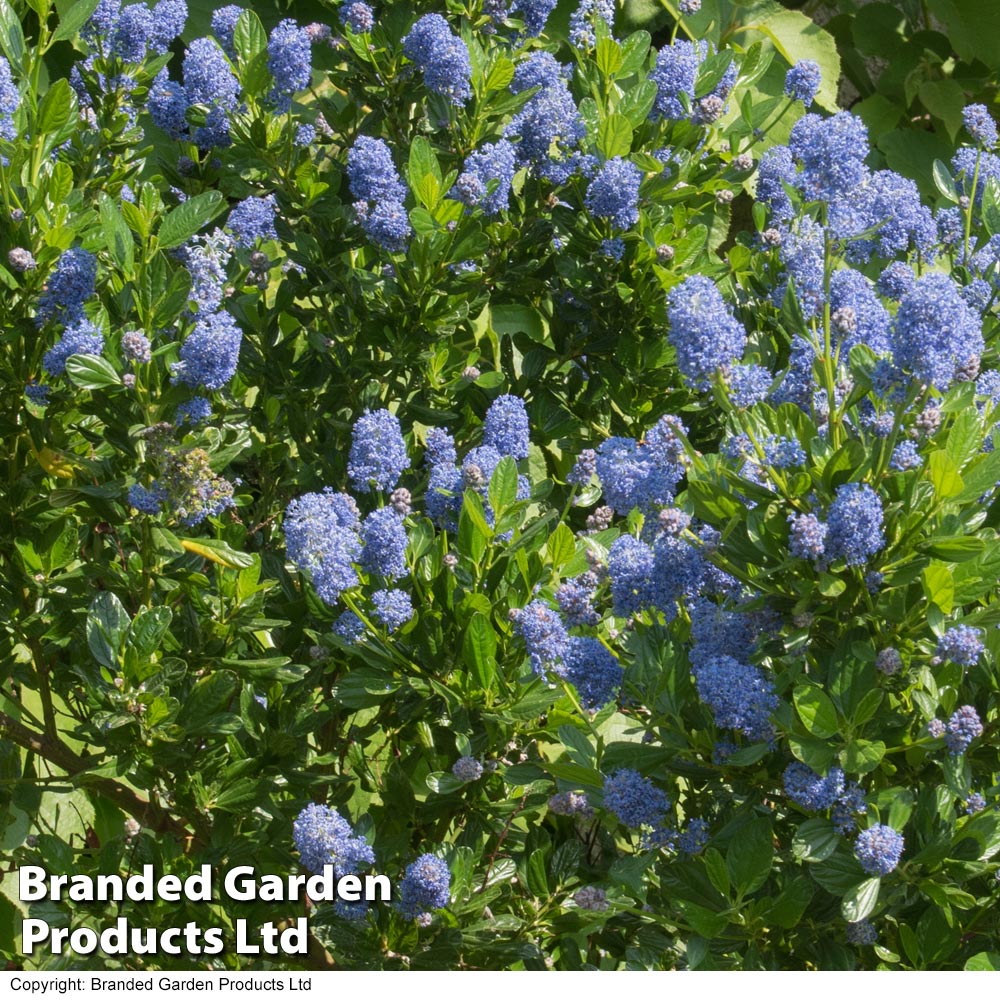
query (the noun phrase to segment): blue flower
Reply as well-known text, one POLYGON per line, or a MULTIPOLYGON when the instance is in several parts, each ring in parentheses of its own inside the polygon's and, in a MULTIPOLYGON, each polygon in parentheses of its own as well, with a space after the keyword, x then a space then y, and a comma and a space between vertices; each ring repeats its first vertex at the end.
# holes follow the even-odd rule
POLYGON ((153 19, 151 11, 142 2, 122 9, 110 34, 109 41, 109 52, 125 62, 136 63, 140 62, 145 58, 148 46, 153 34, 153 19))
POLYGON ((244 12, 244 8, 237 5, 230 4, 217 9, 213 13, 211 19, 211 29, 223 50, 234 62, 237 56, 234 41, 235 28, 240 15, 244 12))
POLYGON ((452 767, 452 773, 456 779, 466 783, 476 781, 482 776, 483 770, 482 764, 474 758, 469 756, 463 756, 456 761, 452 767))
POLYGON ((338 878, 346 874, 356 874, 361 868, 374 863, 374 852, 363 838, 355 836, 349 823, 333 808, 311 803, 300 812, 293 824, 293 839, 304 867, 319 875, 327 864, 333 865, 338 878))
POLYGON ((406 557, 407 535, 403 520, 392 507, 382 507, 372 512, 362 521, 360 533, 363 546, 361 557, 361 565, 370 572, 380 574, 385 577, 404 576, 407 571, 406 557))
POLYGON ((766 399, 770 391, 774 377, 768 369, 754 364, 734 364, 729 368, 725 379, 730 401, 737 409, 747 409, 766 399))
POLYGON ((186 24, 188 13, 187 3, 183 0, 158 0, 152 10, 152 24, 149 42, 150 50, 158 56, 166 53, 171 43, 183 33, 186 24))
POLYGON ((841 356, 845 358, 854 346, 865 345, 878 355, 888 353, 890 349, 888 332, 890 324, 890 315, 878 298, 867 278, 857 270, 846 268, 835 271, 830 280, 831 331, 835 342, 841 344, 841 356))
POLYGON ((772 738, 773 729, 770 719, 779 703, 773 685, 760 668, 740 662, 730 656, 723 655, 709 658, 703 663, 693 666, 692 671, 699 697, 710 707, 717 727, 738 730, 752 740, 764 740, 772 738))
POLYGON ((540 600, 534 600, 516 614, 515 629, 524 641, 529 656, 532 670, 542 677, 548 669, 561 676, 565 673, 563 660, 569 649, 570 640, 560 615, 540 600))
POLYGON ((242 339, 242 332, 231 315, 223 311, 212 313, 198 314, 194 329, 185 340, 180 349, 180 362, 173 367, 173 373, 176 380, 192 387, 203 387, 210 390, 220 389, 230 381, 236 372, 242 339))
POLYGON ((189 42, 183 61, 183 79, 189 102, 193 104, 203 104, 229 111, 236 110, 240 87, 227 58, 214 39, 202 36, 189 42))
POLYGON ((276 206, 274 194, 270 194, 263 198, 251 197, 243 200, 233 207, 229 214, 227 225, 233 234, 234 242, 237 246, 252 248, 258 240, 277 239, 278 235, 275 226, 276 206))
POLYGON ((127 498, 129 505, 140 512, 153 516, 160 513, 168 498, 167 491, 162 487, 154 483, 152 489, 148 490, 140 484, 135 484, 128 489, 127 498))
MULTIPOLYGON (((388 200, 378 202, 370 211, 366 208, 358 213, 360 224, 368 239, 375 244, 390 252, 401 252, 406 250, 412 230, 406 209, 401 202, 388 200)), ((364 206, 365 202, 358 202, 355 207, 364 206)))
POLYGON ((354 564, 360 558, 362 546, 358 533, 360 527, 357 508, 351 496, 327 488, 321 493, 311 493, 292 500, 286 510, 284 524, 286 547, 290 559, 300 570, 310 573, 318 595, 326 604, 335 604, 341 592, 357 585, 358 579, 354 564))
POLYGON ((820 66, 814 60, 800 60, 793 65, 786 74, 784 86, 784 93, 793 100, 802 101, 807 107, 812 103, 821 84, 822 76, 820 66))
POLYGON ((916 442, 908 439, 899 443, 894 449, 888 466, 894 471, 901 472, 920 467, 923 463, 916 442))
POLYGON ((950 752, 954 756, 964 753, 973 740, 981 735, 983 731, 983 725, 974 707, 970 705, 963 705, 954 712, 947 724, 945 736, 945 742, 950 752))
POLYGON ((542 33, 550 15, 557 5, 557 0, 513 0, 511 7, 511 12, 520 15, 525 27, 525 33, 530 37, 536 37, 542 33))
POLYGON ((845 782, 844 771, 834 766, 824 778, 799 761, 793 761, 785 770, 783 777, 784 790, 790 799, 808 810, 819 811, 831 808, 845 792, 845 782))
POLYGON ((403 39, 403 53, 423 72, 425 86, 432 92, 446 97, 455 105, 463 105, 472 95, 470 57, 464 41, 452 33, 446 20, 439 14, 433 13, 422 16, 403 39))
POLYGON ((487 216, 496 215, 508 208, 512 182, 516 167, 514 147, 506 139, 495 143, 487 143, 466 158, 463 169, 449 195, 470 207, 480 207, 487 216), (492 183, 494 189, 488 190, 492 183))
POLYGON ((797 121, 791 131, 789 146, 793 155, 802 165, 802 171, 798 178, 798 185, 806 199, 830 201, 842 196, 850 197, 867 179, 868 172, 864 162, 869 153, 868 132, 861 119, 847 112, 840 112, 826 120, 814 114, 807 114, 797 121))
POLYGON ((596 43, 596 34, 593 26, 597 18, 601 18, 610 31, 614 22, 614 0, 580 0, 576 9, 569 17, 569 38, 572 44, 580 48, 586 48, 593 47, 596 43))
POLYGON ((945 274, 929 273, 917 280, 902 300, 891 327, 890 336, 894 359, 898 365, 909 370, 922 382, 943 390, 952 384, 957 368, 980 356, 984 348, 981 319, 964 301, 955 282, 945 274))
POLYGON ((998 132, 996 124, 990 115, 985 105, 979 104, 965 106, 962 113, 963 121, 966 130, 975 141, 984 148, 989 149, 997 145, 998 137, 998 132))
POLYGON ((354 2, 342 4, 339 13, 340 24, 347 26, 355 34, 363 34, 371 31, 374 24, 374 13, 372 8, 360 0, 354 0, 354 2))
POLYGON ((582 705, 585 709, 596 711, 616 698, 622 682, 623 671, 617 660, 597 638, 572 636, 569 640, 567 649, 563 656, 566 679, 573 684, 579 694, 582 705))
POLYGON ((211 415, 211 403, 206 397, 197 396, 180 404, 179 403, 175 417, 175 426, 182 426, 186 421, 194 425, 207 421, 211 415))
POLYGON ((404 919, 416 919, 426 912, 440 909, 448 905, 450 893, 451 874, 446 863, 432 854, 424 854, 407 866, 404 876, 398 884, 396 907, 404 919))
POLYGON ((737 66, 731 63, 712 91, 696 100, 695 95, 696 82, 701 65, 708 54, 708 44, 704 41, 693 42, 681 39, 660 50, 649 79, 656 84, 657 92, 649 117, 655 121, 663 119, 675 121, 688 119, 698 124, 709 124, 723 115, 726 109, 725 102, 736 80, 737 66))
POLYGON ((394 632, 413 617, 414 610, 410 596, 407 592, 397 589, 381 589, 372 594, 371 599, 374 611, 373 617, 379 622, 384 625, 389 633, 394 632))
POLYGON ((790 150, 787 146, 777 145, 766 150, 761 157, 758 168, 756 198, 770 208, 772 220, 776 222, 787 222, 794 216, 794 206, 784 185, 794 185, 797 178, 797 169, 790 150))
POLYGON ((520 398, 510 395, 501 395, 492 402, 486 414, 483 429, 483 445, 495 448, 501 456, 510 456, 516 459, 526 458, 529 451, 529 422, 525 404, 520 398))
POLYGON ((667 315, 670 328, 668 337, 677 354, 677 367, 685 378, 696 388, 708 387, 711 374, 739 360, 746 346, 746 331, 735 318, 713 282, 704 276, 693 275, 671 290, 667 298, 667 315))
POLYGON ((357 420, 352 430, 352 443, 348 460, 348 475, 354 488, 360 490, 378 489, 388 493, 396 487, 403 472, 409 468, 410 463, 398 418, 385 408, 366 413, 357 420))
POLYGON ((67 359, 75 354, 94 355, 101 355, 104 344, 103 336, 87 318, 78 318, 66 327, 59 342, 43 356, 42 365, 50 375, 57 376, 64 373, 67 359))
POLYGON ((889 826, 878 824, 863 831, 859 834, 855 844, 855 854, 867 874, 874 876, 885 876, 896 868, 900 860, 904 846, 904 837, 889 826))
POLYGON ((671 803, 666 794, 649 780, 632 769, 619 769, 605 779, 603 788, 604 806, 616 815, 624 825, 635 828, 643 826, 660 826, 664 820, 671 803))
POLYGON ((268 59, 268 69, 276 83, 270 97, 279 111, 287 111, 290 107, 293 94, 308 88, 311 81, 311 45, 308 32, 293 19, 283 19, 272 31, 267 45, 268 59))
POLYGON ((57 320, 65 325, 81 321, 83 317, 83 305, 95 292, 97 269, 97 261, 93 254, 79 247, 67 249, 60 257, 55 269, 46 281, 45 288, 39 300, 35 322, 39 327, 52 320, 57 320))
POLYGON ((154 124, 174 139, 180 139, 186 134, 188 127, 186 113, 189 106, 188 92, 181 84, 170 79, 166 67, 158 73, 151 86, 147 99, 147 107, 154 124))
POLYGON ((868 484, 851 482, 840 485, 828 512, 826 553, 831 559, 844 558, 848 565, 855 566, 862 565, 885 546, 883 530, 883 509, 878 495, 868 484))
POLYGON ((332 631, 346 642, 353 645, 364 636, 366 629, 365 624, 355 612, 349 610, 340 614, 332 626, 332 631))
POLYGON ((589 572, 577 578, 564 581, 556 591, 555 597, 567 625, 571 627, 579 625, 597 625, 599 616, 593 604, 597 582, 596 576, 589 572))
POLYGON ((584 202, 593 216, 609 220, 613 226, 619 229, 630 229, 638 220, 638 195, 643 173, 633 163, 620 157, 615 157, 603 164, 588 186, 584 202))
POLYGON ((896 300, 901 300, 914 285, 916 278, 912 268, 907 264, 900 261, 893 261, 882 271, 876 284, 876 290, 885 297, 896 300))

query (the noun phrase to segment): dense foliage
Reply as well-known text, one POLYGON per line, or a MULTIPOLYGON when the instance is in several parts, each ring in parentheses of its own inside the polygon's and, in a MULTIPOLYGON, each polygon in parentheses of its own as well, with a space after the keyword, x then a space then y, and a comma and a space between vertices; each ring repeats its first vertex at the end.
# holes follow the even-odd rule
POLYGON ((0 3, 0 281, 4 529, 0 537, 0 794, 7 873, 0 884, 0 950, 30 967, 288 967, 300 959, 20 956, 22 916, 99 929, 123 914, 141 927, 310 918, 310 966, 364 968, 997 968, 1000 826, 999 450, 1000 151, 991 100, 996 68, 954 1, 888 17, 883 3, 841 12, 825 29, 778 3, 666 2, 657 13, 605 1, 333 6, 315 24, 275 11, 156 2, 0 3), (206 904, 25 905, 12 872, 27 863, 58 873, 128 873, 147 863, 175 874, 247 864, 262 872, 387 872, 397 887, 393 905, 206 904), (864 63, 870 21, 911 51, 941 52, 895 84, 864 63), (837 107, 840 63, 862 96, 856 114, 837 107), (912 126, 888 129, 926 111, 933 131, 912 126))

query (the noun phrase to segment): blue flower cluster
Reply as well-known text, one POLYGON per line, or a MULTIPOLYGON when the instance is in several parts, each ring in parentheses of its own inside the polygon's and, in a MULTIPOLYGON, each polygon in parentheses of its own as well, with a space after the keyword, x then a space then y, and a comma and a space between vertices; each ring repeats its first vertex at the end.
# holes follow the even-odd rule
POLYGON ((439 858, 429 853, 421 856, 407 866, 404 876, 397 885, 397 894, 396 907, 403 918, 413 920, 428 912, 446 907, 450 896, 451 874, 447 864, 439 858))
POLYGON ((349 874, 356 874, 363 868, 374 863, 375 858, 372 849, 363 838, 355 836, 348 821, 342 817, 336 809, 310 802, 299 814, 293 824, 293 838, 304 867, 317 874, 321 874, 326 865, 333 865, 337 878, 349 874))
POLYGON ((838 487, 828 512, 826 554, 832 559, 842 558, 851 566, 862 565, 885 546, 882 503, 877 493, 867 483, 845 483, 838 487))
POLYGON ((366 413, 357 420, 352 430, 352 441, 348 462, 348 475, 353 486, 359 490, 375 489, 390 493, 396 486, 403 472, 411 466, 398 418, 385 408, 366 413))
POLYGON ((667 315, 670 328, 668 337, 677 354, 677 366, 683 376, 696 388, 707 388, 713 373, 741 359, 746 343, 746 331, 733 315, 713 281, 701 275, 696 275, 686 279, 670 291, 667 298, 667 315))
POLYGON ((699 697, 711 708, 717 727, 737 730, 753 741, 770 740, 773 735, 771 716, 779 704, 773 684, 760 668, 740 662, 728 655, 712 656, 691 668, 699 697))
POLYGON ((400 577, 407 573, 406 550, 408 540, 403 518, 391 507, 382 507, 371 512, 361 523, 360 534, 363 547, 361 555, 361 566, 370 573, 376 573, 386 577, 400 577))
POLYGON ((620 769, 605 778, 603 789, 604 806, 616 815, 624 825, 635 828, 646 826, 658 827, 662 824, 670 807, 670 802, 666 794, 649 779, 643 777, 634 769, 620 769))
POLYGON ((233 234, 233 239, 236 246, 251 248, 259 241, 277 239, 278 235, 275 227, 276 205, 274 194, 270 194, 264 197, 251 197, 243 200, 233 207, 229 214, 227 225, 233 234))
POLYGON ((440 14, 432 13, 421 17, 403 39, 403 53, 423 72, 425 86, 432 92, 447 97, 453 105, 464 105, 472 95, 471 80, 471 64, 467 47, 461 38, 453 34, 446 20, 440 14))
POLYGON ((358 584, 358 577, 354 565, 361 556, 362 544, 359 535, 360 522, 357 506, 350 496, 326 488, 323 492, 307 494, 290 502, 285 512, 284 529, 288 555, 298 568, 309 573, 318 594, 327 604, 335 604, 342 591, 358 584))
POLYGON ((273 29, 269 38, 267 48, 268 57, 267 66, 274 80, 274 87, 271 93, 271 99, 278 111, 289 111, 294 94, 308 88, 311 80, 311 43, 309 33, 293 19, 283 19, 273 29))
POLYGON ((391 633, 398 629, 412 618, 414 611, 410 595, 405 591, 397 589, 381 589, 370 595, 375 619, 385 626, 386 630, 391 633))
POLYGON ((174 377, 177 381, 195 388, 201 387, 211 390, 220 389, 232 379, 236 371, 242 339, 242 332, 231 315, 223 310, 212 313, 198 314, 194 327, 183 343, 180 350, 180 360, 173 368, 174 377))
POLYGON ((354 207, 357 218, 368 239, 393 253, 405 249, 412 232, 403 202, 406 192, 393 163, 389 146, 382 140, 360 135, 348 153, 347 172, 351 193, 357 201, 354 207))
POLYGON ((963 705, 956 710, 948 721, 944 736, 946 745, 952 755, 956 756, 965 752, 972 740, 982 735, 983 725, 977 712, 972 705, 963 705))
POLYGON ((7 59, 0 54, 0 138, 13 142, 17 137, 17 128, 13 118, 20 105, 20 92, 13 80, 10 65, 7 59))
POLYGON ((885 876, 894 870, 899 863, 904 847, 904 837, 889 826, 877 824, 859 833, 855 845, 855 855, 866 873, 873 876, 885 876))
POLYGON ((585 198, 586 207, 596 217, 609 220, 614 227, 624 230, 633 227, 638 220, 638 199, 642 173, 633 163, 620 157, 615 157, 603 164, 589 184, 585 198))
POLYGON ((947 630, 939 639, 936 654, 940 659, 950 661, 963 666, 974 666, 986 649, 981 639, 983 633, 980 629, 965 625, 958 625, 947 630))
POLYGON ((655 65, 649 78, 657 86, 657 93, 650 114, 650 119, 678 121, 687 119, 699 124, 711 124, 727 112, 725 102, 736 82, 737 66, 731 63, 712 90, 696 100, 695 96, 698 73, 708 53, 708 44, 704 41, 694 42, 680 39, 658 51, 655 65))
POLYGON ((462 170, 449 195, 471 208, 480 207, 487 216, 497 215, 508 208, 512 183, 516 167, 516 156, 514 147, 506 139, 495 143, 486 143, 467 157, 462 170))
POLYGON ((814 60, 801 60, 793 65, 786 75, 784 89, 785 95, 794 100, 803 102, 807 107, 812 103, 818 91, 822 81, 821 67, 814 60))
POLYGON ((95 294, 97 270, 97 258, 91 253, 81 248, 69 248, 60 256, 55 268, 48 278, 38 304, 35 320, 36 325, 40 327, 50 322, 58 322, 66 326, 77 324, 84 319, 84 303, 95 294))

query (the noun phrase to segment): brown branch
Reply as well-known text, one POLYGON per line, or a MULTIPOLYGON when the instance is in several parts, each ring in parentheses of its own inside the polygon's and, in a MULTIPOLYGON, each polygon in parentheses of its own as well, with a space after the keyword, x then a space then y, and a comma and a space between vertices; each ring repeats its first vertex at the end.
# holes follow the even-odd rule
POLYGON ((185 839, 191 836, 189 829, 158 804, 141 798, 134 790, 111 778, 88 773, 92 764, 75 753, 59 740, 32 730, 5 713, 0 712, 0 733, 25 749, 29 750, 63 770, 77 785, 95 790, 146 826, 159 832, 168 832, 185 839))

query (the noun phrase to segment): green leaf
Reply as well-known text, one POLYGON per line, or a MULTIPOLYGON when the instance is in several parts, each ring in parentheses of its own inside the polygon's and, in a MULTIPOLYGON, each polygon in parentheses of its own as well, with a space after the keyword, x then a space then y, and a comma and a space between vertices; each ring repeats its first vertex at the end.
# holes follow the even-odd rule
POLYGON ((709 847, 703 854, 703 861, 709 878, 715 888, 724 895, 728 896, 731 886, 727 864, 720 852, 713 847, 709 847))
POLYGON ((470 667, 480 689, 484 691, 490 690, 495 676, 497 641, 496 636, 487 616, 481 613, 475 613, 471 619, 466 629, 463 641, 463 657, 470 667))
POLYGON ((599 71, 604 77, 611 77, 620 69, 623 63, 623 56, 621 46, 612 38, 602 38, 598 43, 596 49, 596 64, 599 71))
POLYGON ((121 384, 121 379, 110 363, 101 357, 90 355, 78 355, 70 355, 66 362, 66 373, 75 386, 89 390, 95 390, 121 384))
POLYGON ((500 518, 507 507, 516 502, 519 477, 517 467, 513 457, 505 456, 498 464, 491 478, 488 489, 489 501, 496 519, 500 518))
POLYGON ((744 896, 750 894, 762 885, 767 878, 772 866, 774 849, 770 821, 763 817, 756 817, 737 830, 727 852, 726 861, 731 881, 738 891, 744 896))
POLYGON ((962 537, 942 537, 929 538, 923 549, 930 555, 948 562, 961 562, 976 558, 985 551, 986 544, 983 539, 974 536, 962 537))
POLYGON ((8 0, 0 0, 0 47, 15 70, 19 72, 23 71, 22 63, 25 45, 25 40, 19 17, 8 0))
POLYGON ((166 607, 144 608, 139 611, 129 627, 125 645, 131 648, 139 658, 145 659, 152 655, 157 649, 172 620, 171 608, 166 607))
POLYGON ((89 18, 96 8, 99 0, 78 0, 60 18, 59 23, 52 37, 53 43, 70 39, 76 34, 89 18))
POLYGON ((830 820, 815 817, 800 824, 793 838, 792 845, 792 853, 799 861, 820 862, 831 856, 838 846, 840 839, 830 820))
POLYGON ((836 709, 829 697, 817 685, 801 684, 794 689, 793 699, 798 715, 806 729, 813 735, 822 738, 829 738, 838 732, 838 721, 836 709))
POLYGON ((36 129, 40 135, 50 135, 59 133, 74 116, 76 97, 66 78, 62 78, 55 81, 50 87, 39 105, 36 129))
POLYGON ((181 709, 177 721, 190 733, 211 732, 220 714, 227 709, 237 687, 237 678, 233 673, 224 670, 213 672, 197 681, 181 709))
POLYGON ((576 553, 576 539, 574 534, 567 524, 560 522, 547 541, 546 546, 546 552, 553 567, 557 569, 571 560, 576 553))
POLYGON ((197 539, 179 539, 180 543, 185 550, 196 554, 228 569, 245 569, 254 564, 254 556, 250 554, 236 551, 223 541, 205 538, 197 539))
POLYGON ((245 67, 259 54, 265 52, 267 45, 267 34, 257 14, 252 10, 243 10, 238 17, 234 30, 233 39, 233 46, 235 50, 240 64, 245 67))
POLYGON ((970 957, 965 964, 964 971, 1000 971, 1000 952, 996 952, 982 951, 970 957))
POLYGON ((964 484, 962 478, 954 461, 944 450, 936 450, 928 457, 928 476, 934 487, 936 495, 941 499, 946 499, 962 494, 964 484))
POLYGON ((651 35, 642 29, 631 34, 622 44, 622 62, 617 74, 620 79, 638 71, 641 67, 649 50, 651 42, 651 35))
POLYGON ((160 249, 169 249, 180 245, 197 233, 224 210, 225 202, 220 192, 212 190, 193 196, 169 212, 161 224, 158 233, 158 242, 160 249))
POLYGON ((100 216, 106 245, 113 259, 119 266, 125 277, 131 277, 134 265, 134 242, 132 233, 126 223, 121 211, 112 199, 102 192, 100 199, 100 216))
POLYGON ((861 921, 871 914, 877 903, 881 883, 880 878, 869 878, 858 885, 844 895, 841 905, 841 913, 845 920, 850 923, 861 921))
POLYGON ((937 561, 930 563, 922 572, 921 579, 924 592, 929 602, 936 605, 945 615, 952 613, 954 601, 955 587, 951 572, 945 564, 937 561))
POLYGON ((845 770, 850 773, 868 773, 875 769, 881 762, 884 756, 886 747, 882 741, 870 741, 858 739, 849 744, 843 752, 841 756, 845 770))
POLYGON ((786 886, 766 915, 767 920, 776 924, 786 929, 790 929, 798 925, 814 893, 813 888, 808 878, 799 876, 786 886))
POLYGON ((95 659, 102 665, 113 670, 117 670, 119 654, 122 648, 123 640, 130 623, 129 615, 117 597, 112 592, 104 591, 95 598, 88 609, 86 628, 88 646, 95 659))
POLYGON ((625 114, 612 114, 600 122, 598 130, 597 144, 598 150, 604 159, 610 159, 616 157, 626 157, 630 152, 633 136, 633 128, 625 114))
POLYGON ((410 186, 416 193, 427 176, 435 180, 439 189, 442 181, 441 169, 434 150, 429 141, 423 136, 416 136, 413 140, 410 147, 408 166, 408 175, 410 186))
POLYGON ((626 92, 621 99, 617 109, 618 113, 624 115, 634 128, 639 128, 646 120, 655 101, 657 90, 656 84, 649 80, 642 80, 626 92))
POLYGON ((934 184, 940 194, 950 202, 957 203, 958 199, 956 183, 947 165, 941 159, 934 159, 932 173, 934 184))

